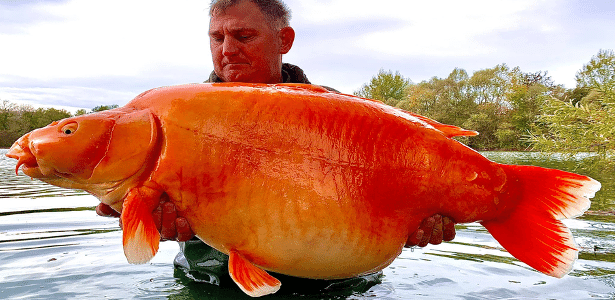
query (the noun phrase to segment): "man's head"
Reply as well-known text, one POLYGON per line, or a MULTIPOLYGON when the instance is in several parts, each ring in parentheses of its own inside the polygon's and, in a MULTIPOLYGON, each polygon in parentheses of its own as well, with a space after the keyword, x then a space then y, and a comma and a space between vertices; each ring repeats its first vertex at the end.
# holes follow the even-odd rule
POLYGON ((224 81, 232 82, 277 83, 281 82, 282 55, 287 53, 292 46, 295 35, 294 31, 288 24, 290 13, 283 3, 277 0, 213 0, 210 11, 211 18, 209 30, 210 44, 215 73, 224 81))
MULTIPOLYGON (((267 19, 271 27, 274 28, 280 29, 284 27, 288 27, 291 16, 290 10, 287 7, 282 1, 276 0, 248 0, 246 1, 251 2, 257 6, 267 19)), ((218 13, 224 13, 226 9, 245 1, 243 0, 212 0, 209 13, 210 17, 218 13)))

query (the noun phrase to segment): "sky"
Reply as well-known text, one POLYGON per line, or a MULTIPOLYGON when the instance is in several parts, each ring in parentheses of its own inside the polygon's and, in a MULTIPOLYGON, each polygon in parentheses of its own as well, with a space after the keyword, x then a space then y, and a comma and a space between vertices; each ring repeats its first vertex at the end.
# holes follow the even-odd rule
MULTIPOLYGON (((518 66, 524 72, 547 71, 555 83, 574 89, 576 72, 602 49, 615 49, 615 0, 470 0, 460 1, 431 0, 427 1, 399 0, 285 0, 292 12, 291 26, 296 30, 295 44, 283 60, 302 67, 312 83, 330 86, 349 94, 359 89, 382 69, 396 71, 416 83, 435 77, 445 78, 455 68, 465 69, 469 74, 504 63, 512 68, 518 66)), ((88 110, 98 105, 125 104, 143 91, 157 87, 205 81, 213 68, 207 33, 209 0, 0 0, 0 100, 37 107, 52 107, 66 109, 73 112, 80 108, 88 110)))

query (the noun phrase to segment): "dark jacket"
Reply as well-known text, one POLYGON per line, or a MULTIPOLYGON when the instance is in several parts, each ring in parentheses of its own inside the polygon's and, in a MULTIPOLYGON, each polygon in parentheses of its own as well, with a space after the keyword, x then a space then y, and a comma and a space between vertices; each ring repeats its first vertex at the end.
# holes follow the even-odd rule
MULTIPOLYGON (((287 63, 283 63, 282 68, 282 83, 296 83, 311 84, 304 72, 300 67, 287 63)), ((208 79, 205 83, 216 82, 224 82, 213 70, 208 79)), ((337 90, 327 86, 321 86, 330 91, 336 92, 340 93, 337 90)))

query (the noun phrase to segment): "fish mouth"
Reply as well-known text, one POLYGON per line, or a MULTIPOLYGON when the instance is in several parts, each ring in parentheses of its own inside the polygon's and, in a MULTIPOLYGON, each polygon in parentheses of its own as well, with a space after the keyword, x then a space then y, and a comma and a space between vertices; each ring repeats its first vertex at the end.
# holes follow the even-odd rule
POLYGON ((23 165, 25 169, 37 168, 38 166, 36 159, 29 150, 25 150, 20 144, 19 146, 19 141, 13 144, 6 156, 13 159, 17 159, 18 161, 16 165, 15 172, 17 176, 19 168, 23 165))
POLYGON ((49 172, 43 172, 40 167, 36 158, 29 149, 28 147, 22 147, 18 141, 13 144, 9 151, 6 155, 7 157, 18 160, 16 165, 15 172, 17 176, 21 166, 23 173, 32 178, 41 178, 58 177, 58 174, 45 174, 49 172))

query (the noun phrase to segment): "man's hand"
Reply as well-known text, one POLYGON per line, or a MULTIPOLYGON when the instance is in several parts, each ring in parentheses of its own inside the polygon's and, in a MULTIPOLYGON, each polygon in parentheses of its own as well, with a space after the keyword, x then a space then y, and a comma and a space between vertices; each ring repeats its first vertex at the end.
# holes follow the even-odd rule
MULTIPOLYGON (((177 215, 177 214, 174 204, 170 202, 167 195, 164 193, 159 206, 153 211, 152 216, 160 233, 161 241, 171 240, 182 241, 190 240, 194 235, 194 233, 191 229, 186 219, 177 215)), ((100 203, 96 208, 97 215, 108 217, 120 217, 120 214, 104 203, 100 203)), ((121 218, 120 220, 120 227, 122 227, 121 218)))
POLYGON ((446 217, 437 214, 424 220, 418 229, 408 237, 405 247, 411 247, 415 246, 424 247, 430 243, 436 245, 440 244, 443 241, 450 241, 454 239, 456 233, 453 220, 447 217, 446 217))
POLYGON ((105 203, 100 203, 96 208, 96 213, 101 216, 108 217, 114 217, 119 218, 121 214, 116 211, 108 205, 104 204, 105 203))
POLYGON ((186 219, 178 215, 174 204, 170 202, 167 195, 163 194, 160 204, 154 211, 152 215, 155 222, 160 233, 161 241, 171 240, 182 241, 190 240, 194 236, 194 232, 191 229, 186 219))

